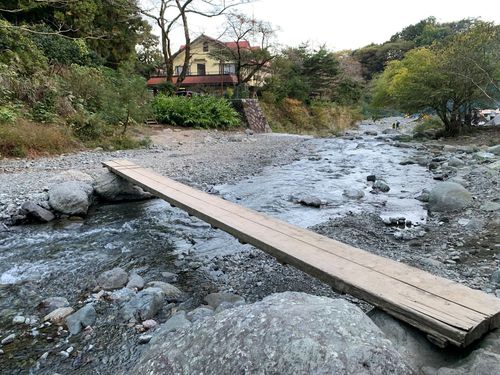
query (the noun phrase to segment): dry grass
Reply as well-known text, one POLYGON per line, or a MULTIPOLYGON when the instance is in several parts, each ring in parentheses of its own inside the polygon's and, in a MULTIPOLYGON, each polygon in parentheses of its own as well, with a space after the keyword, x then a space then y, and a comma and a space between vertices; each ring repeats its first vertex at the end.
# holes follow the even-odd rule
POLYGON ((76 141, 67 127, 54 124, 40 124, 21 119, 14 123, 8 124, 0 124, 0 157, 34 157, 46 155, 63 153, 81 148, 78 142, 76 141))
POLYGON ((361 115, 355 110, 349 107, 337 106, 330 103, 324 103, 318 102, 308 106, 297 100, 293 99, 286 99, 278 104, 261 102, 261 106, 274 132, 282 132, 300 134, 307 134, 324 136, 340 133, 353 126, 355 122, 361 119, 361 115))

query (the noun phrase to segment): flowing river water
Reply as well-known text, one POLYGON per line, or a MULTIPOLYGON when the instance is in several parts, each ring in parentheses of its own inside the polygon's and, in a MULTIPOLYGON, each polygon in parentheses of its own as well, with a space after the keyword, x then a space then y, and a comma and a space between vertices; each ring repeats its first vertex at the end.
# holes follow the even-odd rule
MULTIPOLYGON (((249 245, 242 245, 232 237, 177 209, 160 200, 96 206, 83 221, 62 220, 47 224, 15 227, 0 233, 0 338, 12 327, 12 317, 17 315, 42 318, 37 306, 42 299, 53 296, 64 296, 74 306, 92 291, 92 280, 101 272, 120 265, 127 270, 143 270, 151 280, 165 271, 177 271, 177 261, 188 254, 202 261, 207 257, 245 251, 249 245)), ((399 162, 418 153, 417 149, 396 147, 372 135, 357 139, 312 139, 307 142, 312 151, 310 155, 285 166, 266 168, 261 174, 230 184, 215 186, 213 190, 226 199, 279 218, 302 227, 308 227, 348 213, 374 213, 384 217, 404 217, 414 223, 423 223, 426 219, 426 210, 415 197, 424 189, 433 185, 432 176, 426 168, 415 164, 402 166, 399 162), (372 174, 382 176, 391 188, 388 193, 371 194, 371 184, 365 177, 372 174), (303 196, 319 197, 325 203, 321 209, 306 207, 296 203, 296 199, 303 196), (342 192, 353 189, 364 190, 365 196, 359 200, 346 198, 342 192)), ((19 334, 17 345, 4 349, 5 353, 0 356, 0 373, 24 373, 52 344, 44 339, 37 340, 31 328, 19 334)), ((191 289, 189 273, 179 281, 181 289, 191 289)))

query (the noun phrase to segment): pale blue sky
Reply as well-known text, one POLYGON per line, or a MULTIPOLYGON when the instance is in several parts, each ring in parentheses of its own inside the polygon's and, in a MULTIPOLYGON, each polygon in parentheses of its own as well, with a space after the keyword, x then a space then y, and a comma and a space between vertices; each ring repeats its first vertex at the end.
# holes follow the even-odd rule
MULTIPOLYGON (((314 45, 326 44, 332 50, 353 49, 372 43, 381 43, 406 26, 433 15, 441 22, 458 20, 469 17, 477 17, 500 24, 500 0, 476 0, 472 1, 456 0, 452 1, 428 0, 409 1, 385 0, 344 0, 340 1, 330 0, 259 0, 239 8, 243 11, 259 19, 266 20, 279 27, 278 40, 282 45, 297 46, 302 42, 309 41, 314 45)), ((223 18, 209 20, 192 17, 191 21, 193 34, 203 33, 217 38, 223 18)), ((181 35, 174 37, 174 46, 183 45, 181 35)), ((141 0, 146 3, 154 3, 155 0, 141 0)))

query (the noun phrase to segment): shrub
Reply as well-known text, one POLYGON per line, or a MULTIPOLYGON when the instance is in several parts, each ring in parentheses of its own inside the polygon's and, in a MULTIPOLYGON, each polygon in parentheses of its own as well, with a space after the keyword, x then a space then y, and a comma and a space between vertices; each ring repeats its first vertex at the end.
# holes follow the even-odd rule
POLYGON ((18 120, 15 125, 9 124, 0 124, 0 156, 21 157, 54 154, 66 152, 75 148, 78 144, 73 138, 70 132, 66 127, 52 124, 38 124, 24 120, 18 120))
POLYGON ((413 130, 415 138, 436 138, 443 134, 445 130, 444 124, 437 116, 423 115, 418 124, 413 130))
POLYGON ((0 124, 9 124, 13 123, 16 119, 16 113, 11 109, 7 107, 0 107, 0 124))
POLYGON ((191 127, 214 128, 226 128, 236 126, 241 122, 238 114, 228 101, 210 96, 199 96, 191 97, 158 95, 153 102, 153 110, 157 121, 168 124, 191 127))

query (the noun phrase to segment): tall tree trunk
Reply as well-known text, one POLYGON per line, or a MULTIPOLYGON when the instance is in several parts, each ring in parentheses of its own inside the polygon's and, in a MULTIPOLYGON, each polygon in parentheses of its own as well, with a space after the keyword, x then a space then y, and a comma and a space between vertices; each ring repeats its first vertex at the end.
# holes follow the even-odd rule
POLYGON ((190 3, 188 2, 183 6, 181 6, 180 1, 176 0, 177 6, 181 15, 185 40, 184 59, 183 66, 182 70, 177 79, 176 85, 178 88, 184 80, 187 74, 189 69, 189 65, 191 57, 191 44, 190 35, 187 17, 186 12, 186 6, 190 3))

